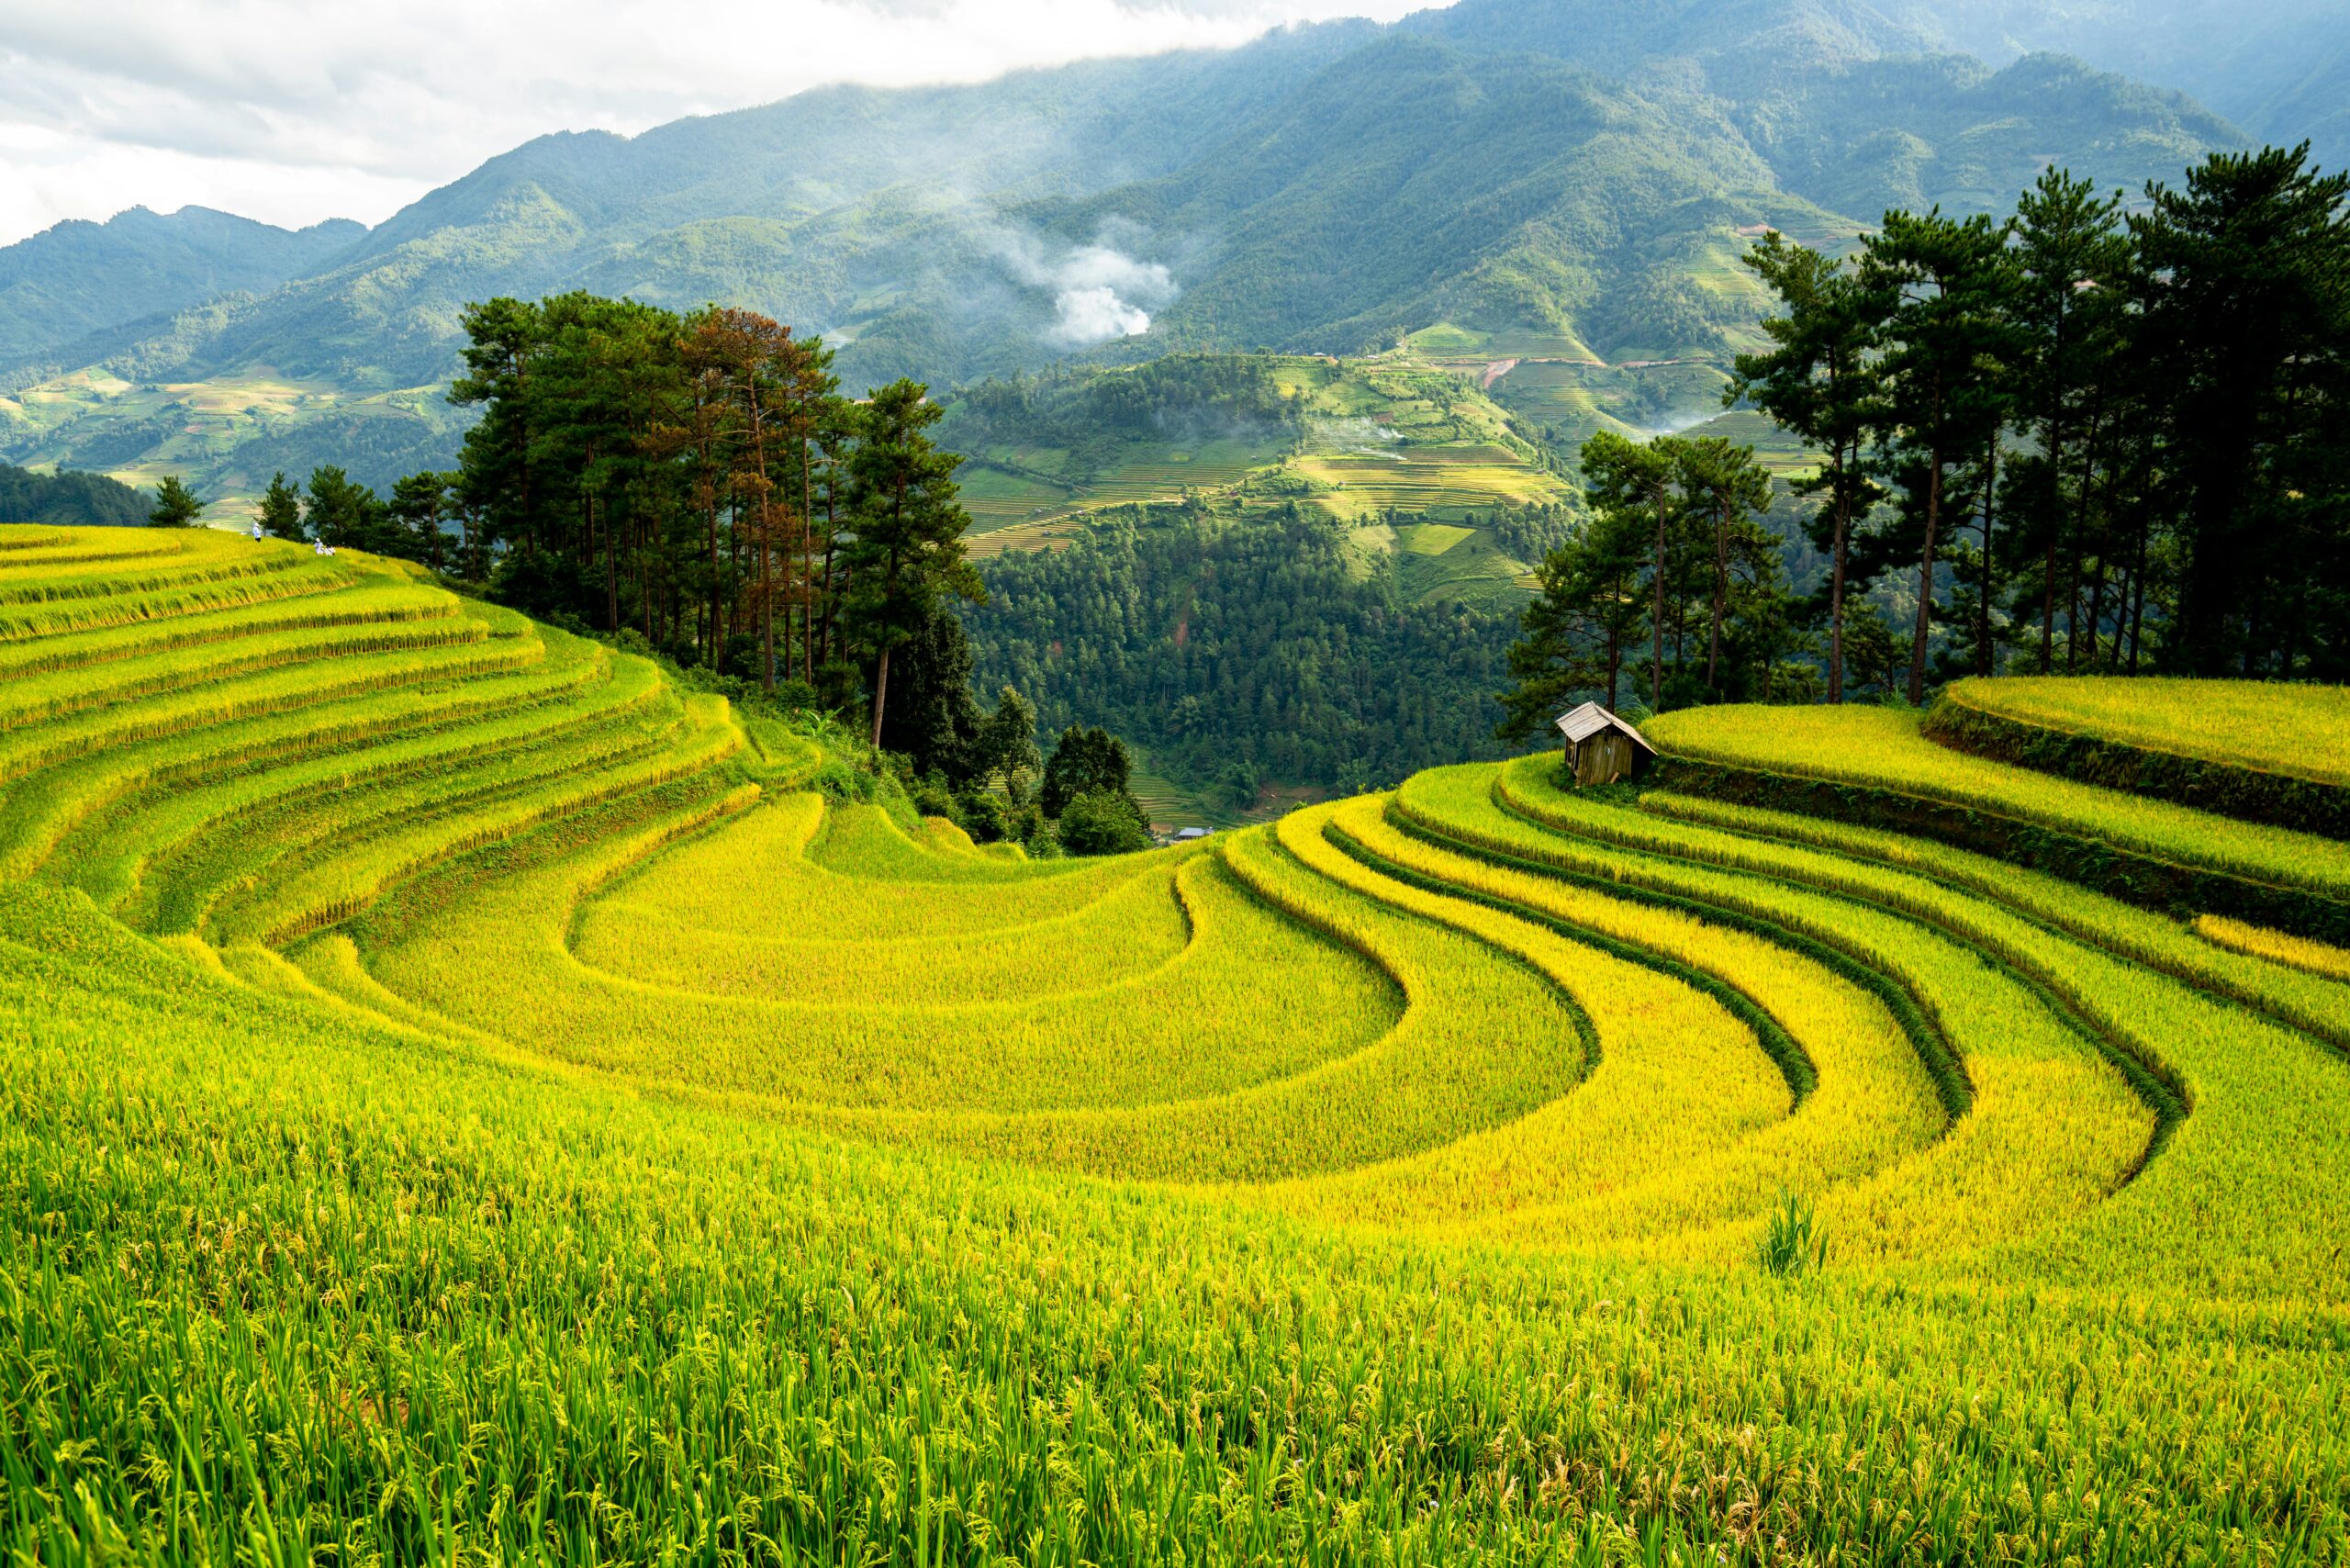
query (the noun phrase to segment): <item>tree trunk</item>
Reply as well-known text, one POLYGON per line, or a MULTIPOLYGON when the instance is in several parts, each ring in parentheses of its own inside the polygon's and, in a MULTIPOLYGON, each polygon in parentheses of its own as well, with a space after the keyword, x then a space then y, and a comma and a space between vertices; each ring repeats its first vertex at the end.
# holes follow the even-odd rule
MULTIPOLYGON (((812 685, 818 592, 812 578, 812 456, 809 436, 802 435, 801 447, 801 492, 800 552, 802 562, 803 602, 801 620, 801 664, 802 680, 812 685)), ((807 419, 811 428, 816 416, 811 412, 807 419)))
POLYGON ((1651 708, 1662 711, 1662 666, 1664 634, 1664 588, 1666 562, 1668 510, 1664 497, 1660 493, 1657 499, 1657 536, 1653 577, 1653 638, 1651 708))
POLYGON ((1846 461, 1841 447, 1836 457, 1835 491, 1836 510, 1831 554, 1830 643, 1828 700, 1835 705, 1843 702, 1843 640, 1846 564, 1851 506, 1845 481, 1846 461))
POLYGON ((608 599, 607 610, 608 631, 616 633, 619 629, 617 590, 617 539, 615 531, 608 526, 603 529, 606 559, 608 599))
POLYGON ((890 659, 890 648, 886 644, 879 652, 876 671, 870 743, 877 751, 880 745, 890 659))
POLYGON ((1935 555, 1943 477, 1942 454, 1938 446, 1930 450, 1929 490, 1912 656, 1908 686, 1908 699, 1913 707, 1922 705, 1927 655, 1930 627, 1935 555))
POLYGON ((1987 678, 1993 674, 1991 631, 1991 609, 1993 573, 1993 535, 1999 457, 1998 435, 1995 431, 1987 458, 1981 528, 1983 557, 1978 608, 1976 673, 1987 678))
POLYGON ((2040 674, 2044 675, 2051 673, 2053 666, 2053 633, 2056 567, 2061 528, 2052 527, 2049 537, 2044 568, 2042 632, 2040 660, 2040 674))
POLYGON ((1719 694, 1718 660, 1726 602, 1728 573, 1726 512, 1718 506, 1715 515, 1715 571, 1712 595, 1707 662, 1707 683, 1709 690, 1718 698, 1719 694))
POLYGON ((2087 631, 2086 662, 2093 670, 2098 658, 2102 628, 2105 592, 2108 572, 2101 540, 2093 578, 2087 617, 2087 631))

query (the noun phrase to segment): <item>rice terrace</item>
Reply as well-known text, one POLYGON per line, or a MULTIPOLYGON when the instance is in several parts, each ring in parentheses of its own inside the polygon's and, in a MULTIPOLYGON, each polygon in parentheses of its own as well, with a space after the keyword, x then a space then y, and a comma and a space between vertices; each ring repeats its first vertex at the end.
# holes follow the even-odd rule
POLYGON ((0 10, 0 1568, 2350 1568, 2350 8, 2307 0, 792 0, 397 7, 90 0, 0 10))
MULTIPOLYGON (((2340 840, 2063 778, 1942 744, 1937 722, 1882 709, 1698 709, 1651 725, 1661 763, 1639 794, 1563 788, 1555 754, 1451 768, 1195 844, 1107 859, 1025 862, 862 788, 830 738, 675 688, 654 665, 444 591, 408 564, 218 532, 0 529, 0 982, 7 991, 4 1389, 9 1535, 32 1557, 726 1556, 896 1561, 1777 1556, 2086 1560, 2159 1539, 2181 1560, 2338 1558, 2349 1463, 2350 849, 2340 840), (2212 918, 2189 926, 2139 899, 2139 874, 2191 879, 2212 918), (2101 886, 2065 880, 2049 846, 2095 845, 2101 886)), ((2088 681, 2026 687, 2012 722, 2112 750, 2142 743, 2152 706, 2213 700, 2190 688, 2088 681)), ((2177 754, 2255 800, 2322 799, 2349 736, 2333 691, 2277 688, 2322 756, 2303 774, 2177 754)))

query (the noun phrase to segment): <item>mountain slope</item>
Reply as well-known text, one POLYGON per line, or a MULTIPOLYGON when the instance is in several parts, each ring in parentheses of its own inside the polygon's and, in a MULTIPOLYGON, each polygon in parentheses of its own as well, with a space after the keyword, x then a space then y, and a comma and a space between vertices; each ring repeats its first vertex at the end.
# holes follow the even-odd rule
POLYGON ((1769 169, 1713 118, 1678 115, 1622 86, 1548 59, 1476 55, 1396 37, 1352 54, 1166 181, 1108 194, 1077 211, 1087 223, 1122 217, 1154 230, 1218 233, 1214 257, 1162 319, 1169 342, 1206 345, 1263 342, 1337 352, 1448 317, 1573 335, 1579 316, 1655 259, 1680 258, 1701 232, 1754 219, 1776 201, 1769 169))
POLYGON ((1728 93, 1750 92, 1776 75, 1843 62, 1925 51, 1937 37, 1930 26, 1893 17, 1863 0, 1652 0, 1633 6, 1598 0, 1462 0, 1457 5, 1408 17, 1400 27, 1487 53, 1517 52, 1546 55, 1619 77, 1663 69, 1728 93))
POLYGON ((2189 93, 2264 140, 2288 145, 2310 139, 2319 162, 2332 170, 2350 165, 2350 12, 2332 0, 2267 0, 2254 7, 2231 0, 1943 0, 1932 6, 1912 6, 1914 24, 1947 44, 1996 62, 2031 51, 2059 51, 2189 93))
POLYGON ((317 271, 367 233, 363 225, 336 219, 295 232, 204 207, 190 207, 166 216, 135 207, 103 223, 69 220, 0 251, 0 366, 21 365, 106 329, 183 309, 224 294, 264 291, 317 271))
POLYGON ((1964 56, 1921 53, 1931 34, 1861 0, 1671 0, 1629 8, 1587 0, 1468 0, 1388 29, 1354 22, 1281 30, 1241 49, 1086 63, 962 88, 817 91, 767 107, 678 122, 629 140, 601 133, 539 138, 421 199, 306 275, 79 337, 68 368, 93 372, 31 390, 19 418, 0 418, 0 457, 98 464, 141 477, 170 465, 233 496, 255 492, 275 467, 341 461, 372 483, 453 453, 456 421, 432 399, 453 365, 461 308, 471 299, 582 288, 688 308, 714 299, 765 310, 831 342, 851 391, 905 374, 952 386, 1081 353, 1123 362, 1181 348, 1355 353, 1447 323, 1466 352, 1539 364, 1554 387, 1527 406, 1544 422, 1627 398, 1653 413, 1707 398, 1727 355, 1747 342, 1762 304, 1736 256, 1762 225, 1827 241, 1849 239, 1889 206, 2001 207, 2052 159, 2105 184, 2139 185, 2242 137, 2185 99, 2067 62, 2031 57, 1998 71, 1964 56), (252 418, 214 424, 173 388, 230 385, 252 418), (1623 386, 1620 369, 1679 363, 1671 393, 1623 386))
POLYGON ((2241 144, 2244 131, 2177 92, 2110 73, 2127 68, 2083 50, 2103 71, 2070 60, 2017 59, 2015 49, 1993 51, 2001 70, 1975 58, 1923 8, 1889 0, 1880 8, 1854 0, 1662 0, 1632 7, 1591 0, 1463 0, 1458 6, 1409 17, 1403 26, 1480 52, 1539 53, 1624 77, 1670 103, 1703 98, 1788 193, 1871 220, 1891 204, 1985 209, 2006 204, 2052 157, 2100 182, 2136 187, 2149 177, 2175 177, 2181 165, 2211 149, 2241 144))
MULTIPOLYGON (((426 196, 381 225, 335 267, 227 314, 184 351, 183 365, 208 373, 262 363, 293 376, 326 376, 375 389, 409 386, 447 373, 463 305, 484 297, 588 287, 688 308, 715 297, 753 306, 845 342, 878 334, 874 363, 891 375, 915 356, 887 348, 894 330, 922 353, 969 338, 954 324, 975 288, 1035 296, 1044 286, 1021 279, 1023 234, 1003 230, 1001 210, 1012 201, 1077 193, 1163 172, 1249 102, 1282 96, 1298 80, 1369 36, 1367 24, 1280 31, 1244 50, 1088 62, 972 86, 891 92, 847 88, 816 91, 761 108, 680 121, 628 140, 602 132, 540 137, 426 196)), ((1029 334, 1053 315, 1049 290, 1010 313, 1029 334)), ((956 376, 991 367, 950 357, 926 364, 932 376, 956 376)), ((126 342, 113 355, 160 372, 155 357, 126 342)))

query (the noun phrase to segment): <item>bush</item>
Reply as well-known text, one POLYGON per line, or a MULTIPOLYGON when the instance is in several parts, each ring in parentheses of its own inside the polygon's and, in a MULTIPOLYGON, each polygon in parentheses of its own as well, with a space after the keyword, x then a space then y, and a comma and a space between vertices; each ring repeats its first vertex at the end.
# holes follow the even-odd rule
POLYGON ((873 776, 856 767, 842 758, 831 756, 809 778, 808 786, 837 802, 868 801, 874 798, 876 781, 873 776))
POLYGON ((1147 825, 1131 801, 1123 794, 1106 790, 1090 790, 1071 798, 1058 818, 1058 829, 1060 845, 1071 855, 1089 856, 1125 853, 1151 847, 1147 825))
POLYGON ((945 818, 967 828, 957 801, 943 774, 934 769, 926 775, 907 782, 907 793, 916 812, 923 816, 945 818))
POLYGON ((983 844, 1002 841, 1011 835, 1009 830, 1010 806, 1003 797, 990 790, 972 787, 955 796, 957 820, 974 842, 983 844))

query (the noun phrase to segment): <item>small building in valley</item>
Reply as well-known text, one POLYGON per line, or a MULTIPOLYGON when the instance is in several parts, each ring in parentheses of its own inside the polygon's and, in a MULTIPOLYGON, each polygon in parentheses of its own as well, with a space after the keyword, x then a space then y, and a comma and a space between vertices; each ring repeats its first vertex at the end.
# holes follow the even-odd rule
POLYGON ((1595 701, 1583 703, 1554 721, 1565 738, 1565 767, 1578 786, 1604 784, 1638 779, 1646 773, 1658 756, 1635 727, 1595 701))

